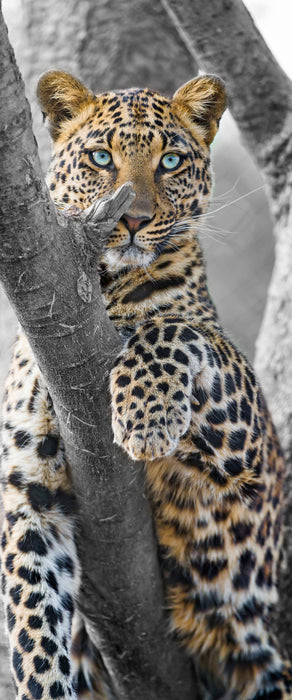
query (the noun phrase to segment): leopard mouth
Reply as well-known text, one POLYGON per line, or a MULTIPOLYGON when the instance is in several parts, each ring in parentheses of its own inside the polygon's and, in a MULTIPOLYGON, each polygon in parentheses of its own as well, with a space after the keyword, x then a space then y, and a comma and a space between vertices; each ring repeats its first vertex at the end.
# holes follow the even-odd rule
POLYGON ((114 248, 106 249, 105 254, 108 265, 112 269, 120 269, 125 266, 138 267, 147 267, 155 260, 156 256, 155 251, 148 251, 133 243, 123 246, 114 248))

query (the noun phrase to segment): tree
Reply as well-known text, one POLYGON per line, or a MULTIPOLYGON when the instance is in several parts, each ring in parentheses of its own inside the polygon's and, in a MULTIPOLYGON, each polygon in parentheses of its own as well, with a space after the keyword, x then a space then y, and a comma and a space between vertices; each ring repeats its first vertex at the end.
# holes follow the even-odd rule
MULTIPOLYGON (((275 353, 271 352, 271 343, 265 340, 261 341, 264 348, 269 347, 270 359, 265 362, 269 382, 265 383, 265 372, 261 374, 268 398, 270 392, 272 400, 279 393, 280 398, 284 397, 284 407, 291 406, 291 398, 289 394, 289 380, 284 387, 280 384, 281 376, 289 378, 291 371, 288 365, 289 359, 289 341, 291 345, 291 331, 288 327, 291 315, 287 307, 289 303, 289 278, 287 271, 289 260, 289 241, 285 235, 289 214, 287 192, 289 188, 289 167, 283 168, 284 163, 289 164, 289 155, 291 147, 288 137, 287 125, 291 99, 291 87, 287 78, 273 60, 244 7, 240 1, 216 3, 216 9, 210 0, 203 5, 199 2, 191 3, 186 0, 182 3, 163 0, 163 6, 167 11, 171 21, 168 25, 170 37, 175 37, 174 42, 175 46, 179 45, 180 51, 185 58, 191 56, 195 66, 197 56, 201 67, 218 73, 225 78, 231 94, 231 107, 245 137, 249 143, 268 179, 277 222, 276 226, 278 259, 273 286, 272 301, 268 307, 273 309, 267 312, 266 319, 272 314, 273 322, 266 320, 265 325, 270 338, 272 327, 274 336, 275 353), (283 359, 279 354, 278 334, 283 334, 285 341, 283 359), (275 312, 279 307, 284 309, 280 316, 281 328, 278 332, 275 320, 275 312), (234 52, 234 43, 230 39, 236 28, 238 32, 236 39, 237 52, 234 52), (259 84, 258 75, 264 75, 265 79, 259 84), (269 389, 270 376, 276 381, 269 389), (196 23, 193 22, 194 11, 196 15, 196 23), (245 72, 242 65, 243 58, 245 62, 245 72), (266 145, 268 139, 270 144, 270 150, 266 145), (221 30, 214 33, 214 27, 221 30), (272 113, 272 119, 265 116, 272 113), (232 26, 232 33, 227 27, 232 26), (281 374, 284 367, 286 374, 281 374), (256 61, 253 51, 256 50, 256 61), (281 265, 281 259, 286 265, 281 265), (279 195, 279 188, 283 194, 279 195), (276 283, 280 277, 280 284, 276 283), (288 253, 284 252, 288 247, 288 253)), ((65 344, 73 346, 73 351, 78 353, 78 361, 85 370, 84 379, 95 386, 96 403, 95 416, 92 411, 92 407, 85 404, 83 394, 77 396, 75 391, 71 391, 70 396, 62 396, 62 389, 59 385, 59 375, 68 378, 68 366, 65 373, 58 352, 59 336, 52 318, 46 317, 46 335, 43 341, 38 331, 39 322, 43 315, 37 291, 33 303, 26 310, 25 291, 31 287, 31 274, 51 273, 51 265, 44 266, 43 255, 41 267, 37 267, 41 260, 35 256, 29 258, 29 270, 24 269, 23 248, 32 251, 37 247, 41 252, 43 239, 38 233, 40 229, 51 230, 51 240, 56 240, 56 228, 55 214, 44 192, 41 175, 37 165, 34 151, 34 175, 31 161, 27 161, 28 192, 20 191, 24 195, 23 202, 27 202, 28 195, 38 199, 41 191, 41 199, 45 198, 45 206, 41 202, 34 209, 38 226, 34 226, 34 240, 20 230, 19 221, 29 216, 31 222, 31 208, 27 213, 25 205, 15 206, 15 196, 9 199, 16 184, 16 170, 11 179, 11 163, 16 167, 15 154, 6 154, 8 133, 2 136, 7 160, 7 170, 2 169, 6 184, 10 183, 11 193, 8 187, 8 206, 3 215, 9 223, 5 232, 7 248, 3 248, 4 254, 1 265, 11 297, 18 306, 18 311, 25 329, 40 359, 41 366, 46 367, 50 385, 63 427, 67 450, 76 480, 77 490, 84 499, 83 505, 88 518, 88 497, 91 491, 96 490, 97 476, 93 473, 90 452, 82 452, 83 470, 76 463, 76 448, 77 442, 84 451, 92 444, 96 450, 95 430, 91 427, 96 423, 99 408, 98 397, 102 386, 96 374, 95 353, 104 358, 103 367, 108 368, 118 348, 118 341, 100 305, 98 311, 98 316, 91 315, 92 309, 90 304, 76 294, 73 281, 70 282, 74 301, 74 308, 61 310, 61 299, 54 298, 51 287, 46 288, 42 303, 47 303, 47 310, 54 306, 54 313, 60 313, 60 321, 75 329, 72 332, 76 342, 72 343, 72 335, 63 338, 65 344), (98 335, 100 345, 93 348, 88 345, 88 337, 84 338, 84 331, 102 326, 104 330, 103 340, 98 335), (76 437, 76 443, 72 445, 69 430, 66 421, 76 437), (86 321, 82 328, 80 322, 80 314, 85 314, 86 321), (50 335, 50 359, 48 356, 46 344, 50 335), (19 241, 19 261, 15 248, 17 237, 19 241), (104 351, 109 345, 109 338, 112 353, 108 354, 104 351), (71 406, 71 413, 64 411, 64 405, 71 406), (87 478, 87 488, 85 493, 84 486, 84 472, 87 478), (36 313, 32 313, 34 301, 37 301, 36 313), (14 232, 15 238, 12 246, 10 236, 14 232), (9 255, 15 262, 9 266, 9 255), (75 416, 81 417, 81 423, 76 421, 75 416), (49 367, 53 371, 49 378, 49 367), (40 228, 40 221, 44 222, 40 228), (62 399, 66 399, 63 404, 62 399)), ((137 471, 137 466, 131 467, 126 457, 114 451, 112 464, 104 458, 98 475, 100 499, 100 506, 103 510, 105 521, 102 527, 106 529, 106 536, 112 539, 116 537, 122 521, 119 516, 113 521, 107 521, 108 513, 112 512, 113 494, 117 502, 117 494, 121 494, 123 488, 128 496, 127 509, 130 501, 134 508, 127 523, 130 530, 134 523, 140 522, 140 530, 138 539, 131 537, 128 541, 130 556, 123 550, 124 561, 120 563, 132 582, 131 595, 135 595, 136 603, 135 607, 139 608, 143 596, 147 590, 146 612, 153 611, 148 629, 149 635, 149 643, 139 645, 139 651, 142 655, 144 666, 148 673, 152 686, 147 694, 149 698, 154 697, 159 686, 159 697, 172 697, 170 693, 171 678, 165 657, 165 665, 160 657, 159 664, 155 663, 156 649, 161 648, 172 656, 171 670, 175 677, 174 682, 179 689, 179 697, 193 697, 192 682, 188 665, 174 645, 170 648, 165 646, 166 642, 165 634, 162 629, 160 638, 156 627, 153 635, 156 619, 163 620, 161 613, 162 598, 155 554, 155 545, 152 537, 149 513, 145 501, 141 496, 143 491, 141 471, 137 471), (133 541, 135 541, 135 551, 147 561, 149 579, 141 581, 140 568, 135 569, 138 576, 134 581, 132 569, 129 577, 129 563, 132 557, 133 541), (157 647, 150 652, 150 638, 157 640, 157 647), (184 691, 180 684, 184 676, 184 691), (169 687, 165 686, 165 680, 169 681, 169 687), (112 488, 109 495, 109 483, 112 488), (145 585, 142 592, 141 584, 145 585), (158 604, 155 608, 155 598, 158 604), (115 467, 118 462, 119 470, 115 467)), ((111 605, 106 604, 113 600, 113 593, 117 594, 118 603, 122 600, 130 615, 134 605, 126 590, 117 591, 114 585, 107 602, 103 598, 98 619, 94 618, 92 622, 106 627, 105 632, 109 642, 109 649, 114 659, 119 656, 118 645, 121 640, 113 637, 113 630, 117 626, 107 622, 108 615, 112 615, 111 605)), ((72 280, 82 278, 88 291, 88 279, 93 287, 92 298, 98 299, 98 282, 94 277, 86 259, 82 257, 83 272, 85 276, 80 275, 77 261, 72 255, 72 280)), ((23 138, 23 130, 27 123, 26 108, 22 105, 19 116, 15 121, 11 120, 12 136, 23 138), (24 114, 22 123, 20 116, 24 114)), ((132 677, 128 680, 132 690, 127 689, 128 697, 145 697, 145 679, 132 677)), ((287 416, 287 409, 283 426, 278 421, 278 425, 289 459, 291 452, 287 427, 291 421, 291 414, 287 416)), ((92 559, 92 551, 96 548, 95 530, 98 526, 95 516, 95 506, 91 509, 94 525, 91 541, 89 536, 87 551, 83 553, 89 563, 92 559)), ((111 11, 115 12, 119 4, 121 13, 113 25, 117 29, 121 26, 119 19, 126 11, 130 22, 131 16, 131 3, 124 1, 115 6, 111 5, 111 11)), ((79 242, 84 240, 83 229, 67 221, 66 225, 70 233, 69 241, 78 236, 79 242)), ((102 428, 105 438, 100 453, 101 458, 105 457, 104 446, 110 444, 109 429, 109 418, 107 413, 102 428)), ((123 684, 121 678, 129 662, 129 657, 119 660, 115 669, 117 682, 123 684)), ((95 593, 90 581, 85 581, 86 591, 91 590, 88 600, 84 600, 91 610, 87 608, 89 616, 95 606, 95 593)), ((76 359, 71 355, 73 387, 80 379, 80 370, 76 368, 76 359)), ((91 26, 90 40, 94 41, 94 18, 97 8, 91 8, 90 22, 91 26)), ((102 565, 101 580, 106 571, 106 562, 100 551, 102 565)), ((118 503, 121 514, 125 512, 125 504, 119 495, 118 503)), ((62 286, 62 299, 66 297, 68 278, 62 286)), ((71 0, 69 14, 73 18, 76 4, 71 0)), ((282 600, 285 607, 287 621, 288 600, 284 592, 282 600)), ((137 617, 135 623, 134 639, 136 645, 140 633, 136 626, 137 617)), ((86 71, 92 70, 90 66, 83 64, 82 77, 86 77, 86 71)), ((157 12, 157 20, 165 17, 160 8, 157 12)), ((78 36, 79 45, 82 46, 82 27, 78 36)), ((172 684, 173 698, 178 697, 178 692, 172 684)), ((3 109, 7 119, 7 104, 3 100, 3 109)), ((15 107, 15 95, 12 88, 12 103, 15 107)), ((81 72, 73 67, 66 65, 73 72, 81 72)), ((145 77, 138 82, 152 82, 145 77)), ((141 631, 143 624, 142 619, 139 615, 138 626, 142 623, 141 631)), ((54 265, 57 275, 57 261, 55 257, 54 265)), ((120 541, 116 540, 117 549, 120 550, 120 541)), ((123 690, 119 689, 120 697, 124 697, 123 690)), ((125 72, 129 63, 122 65, 125 72)), ((70 350, 65 347, 64 356, 70 350)), ((21 171, 21 181, 23 184, 23 171, 21 171)), ((109 9, 109 4, 105 2, 105 7, 109 9)), ((50 12, 54 10, 51 2, 50 12)), ((273 415, 277 419, 277 411, 273 415)), ((129 529, 125 533, 129 537, 129 529)), ((119 553, 118 562, 122 557, 119 553)), ((144 3, 139 3, 140 9, 144 3)), ((43 26, 48 26, 44 20, 43 26)), ((286 646, 290 641, 286 639, 286 646)), ((258 356, 262 353, 258 350, 258 356)), ((68 359, 70 365, 70 353, 68 359)), ((98 593, 104 593, 104 589, 98 593)), ((121 31, 119 37, 123 36, 121 31)), ((196 72, 194 67, 192 73, 196 72)), ((131 633, 129 628, 129 639, 131 633)))

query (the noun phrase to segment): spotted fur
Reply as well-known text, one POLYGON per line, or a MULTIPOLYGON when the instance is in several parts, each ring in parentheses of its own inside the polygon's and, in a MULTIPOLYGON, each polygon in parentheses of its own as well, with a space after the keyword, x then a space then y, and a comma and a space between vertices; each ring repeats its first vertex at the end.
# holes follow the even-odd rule
MULTIPOLYGON (((222 82, 214 76, 202 76, 181 87, 171 100, 145 88, 111 92, 95 96, 70 75, 56 71, 44 75, 39 84, 38 95, 54 141, 54 155, 47 182, 57 205, 83 208, 131 180, 137 198, 110 235, 99 268, 103 294, 108 313, 126 342, 111 374, 113 438, 134 459, 144 459, 150 498, 153 510, 172 628, 196 663, 206 697, 228 700, 276 700, 292 698, 290 669, 271 632, 270 618, 277 599, 277 576, 281 546, 284 464, 277 436, 252 368, 224 333, 208 290, 197 229, 208 208, 211 190, 210 147, 227 100, 222 82)), ((80 696, 92 691, 96 697, 107 697, 106 686, 101 687, 94 671, 96 657, 88 640, 84 624, 76 613, 72 635, 71 622, 79 576, 74 540, 75 506, 62 441, 50 397, 25 337, 21 334, 16 346, 4 404, 3 492, 5 519, 2 541, 3 582, 14 677, 21 700, 80 696)))

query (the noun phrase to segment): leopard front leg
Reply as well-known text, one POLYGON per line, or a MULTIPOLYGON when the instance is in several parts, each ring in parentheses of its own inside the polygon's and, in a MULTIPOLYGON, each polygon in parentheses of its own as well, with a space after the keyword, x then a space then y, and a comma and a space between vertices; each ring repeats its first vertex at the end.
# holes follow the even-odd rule
POLYGON ((17 340, 12 364, 6 386, 3 410, 2 496, 4 509, 4 518, 1 546, 2 585, 11 653, 12 668, 18 698, 34 699, 63 697, 72 700, 75 696, 70 655, 72 617, 79 580, 79 570, 75 541, 75 500, 68 475, 64 449, 52 403, 44 380, 25 337, 21 334, 17 340))
POLYGON ((80 577, 80 567, 76 547, 76 506, 58 422, 46 384, 25 336, 20 334, 15 346, 14 355, 6 385, 3 409, 3 443, 1 485, 4 512, 3 529, 0 538, 0 553, 2 577, 2 587, 11 654, 11 664, 18 700, 62 699, 69 700, 85 698, 93 693, 96 700, 108 697, 94 650, 87 635, 85 624, 76 604, 80 577))
POLYGON ((201 366, 193 384, 192 418, 189 430, 180 440, 178 449, 169 457, 146 463, 147 482, 153 510, 173 630, 199 665, 201 678, 207 698, 226 700, 292 700, 292 677, 289 665, 279 651, 279 647, 271 632, 270 616, 277 600, 277 574, 281 541, 281 517, 284 465, 279 443, 261 393, 251 369, 246 361, 222 334, 205 329, 196 344, 201 366))
POLYGON ((144 459, 151 460, 172 454, 177 447, 180 439, 188 430, 191 422, 191 407, 193 379, 200 371, 204 363, 203 341, 201 336, 185 323, 172 317, 168 317, 149 322, 140 327, 119 356, 111 375, 112 413, 112 423, 115 441, 127 451, 133 460, 144 459))

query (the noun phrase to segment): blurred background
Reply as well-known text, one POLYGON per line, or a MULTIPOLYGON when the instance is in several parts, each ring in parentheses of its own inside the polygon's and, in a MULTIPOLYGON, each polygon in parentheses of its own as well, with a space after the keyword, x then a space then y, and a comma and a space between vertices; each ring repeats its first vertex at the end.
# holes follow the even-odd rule
MULTIPOLYGON (((198 68, 161 6, 148 0, 37 0, 2 0, 3 10, 18 63, 26 84, 27 95, 31 101, 34 126, 44 171, 49 163, 50 143, 35 98, 35 89, 39 74, 51 68, 60 68, 71 72, 84 81, 96 92, 112 88, 147 85, 170 95, 184 82, 196 75, 198 68)), ((263 313, 267 289, 273 265, 273 253, 274 245, 271 219, 264 184, 250 156, 241 142, 236 125, 228 112, 223 117, 220 129, 212 146, 213 165, 215 176, 214 196, 210 214, 200 232, 208 267, 209 288, 218 308, 223 323, 230 336, 252 361, 255 343, 263 313)), ((288 75, 292 76, 292 59, 290 29, 290 0, 246 0, 245 4, 274 55, 288 75)), ((15 317, 0 287, 0 396, 7 370, 16 329, 15 317)), ((4 638, 0 635, 0 700, 9 700, 13 695, 8 677, 4 638)))

